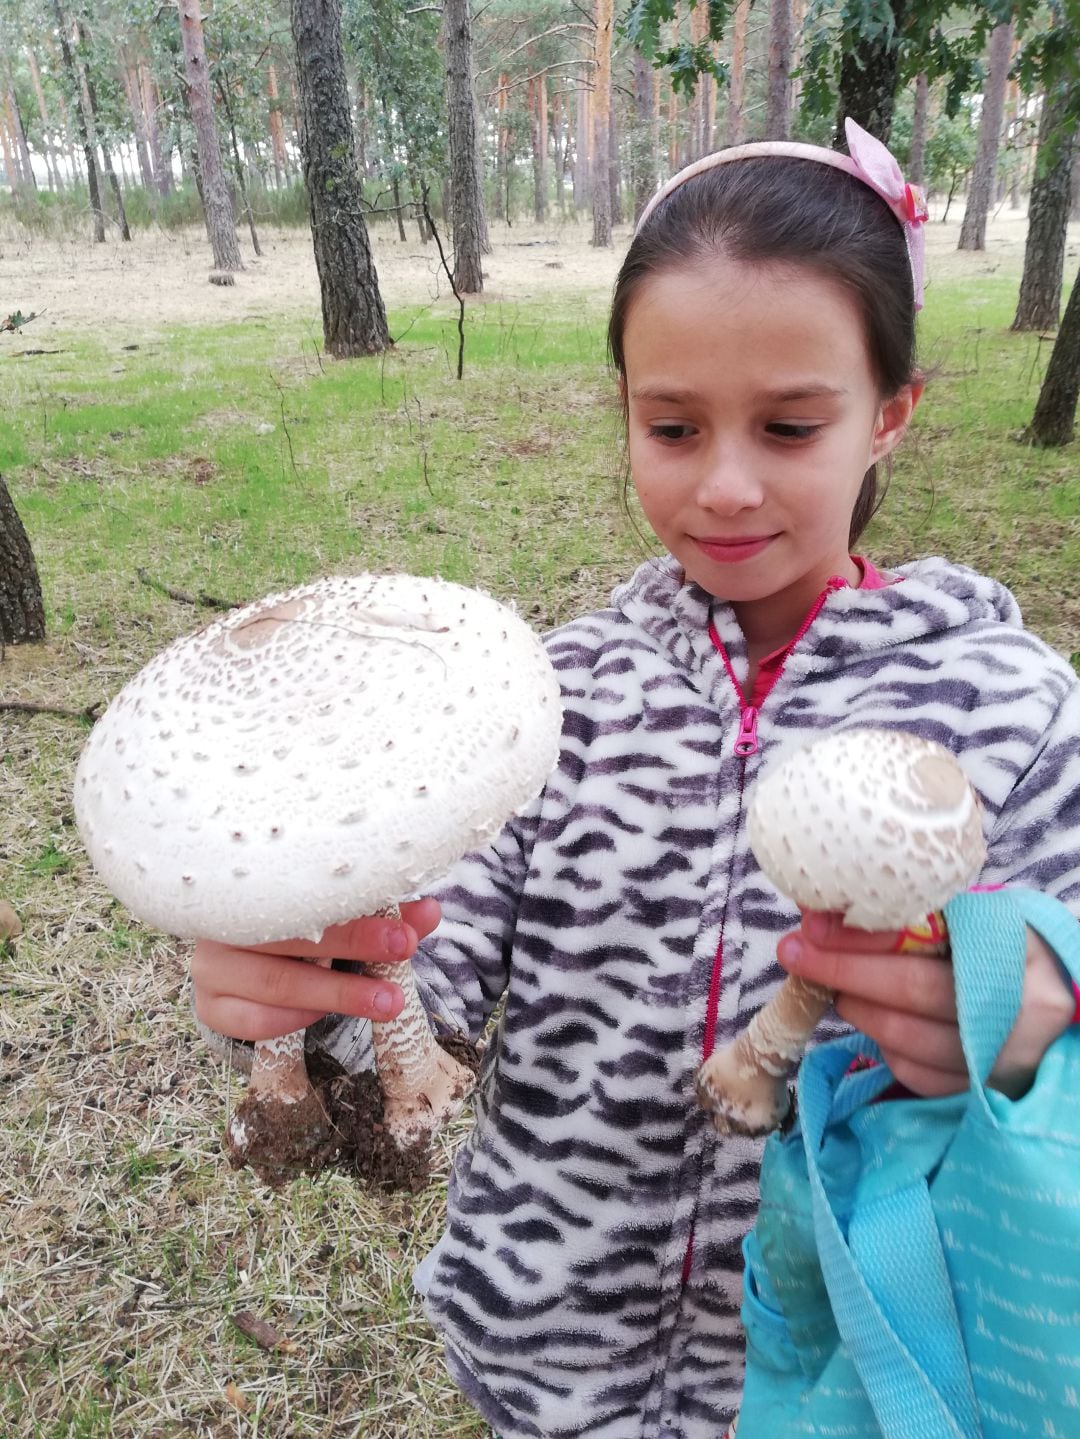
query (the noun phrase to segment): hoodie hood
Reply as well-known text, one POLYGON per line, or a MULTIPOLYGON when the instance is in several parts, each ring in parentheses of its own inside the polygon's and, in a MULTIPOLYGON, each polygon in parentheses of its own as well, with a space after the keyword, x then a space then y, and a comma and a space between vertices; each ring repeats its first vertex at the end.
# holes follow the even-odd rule
MULTIPOLYGON (((878 589, 856 589, 846 585, 829 592, 807 635, 794 648, 784 668, 789 677, 840 670, 869 655, 963 631, 971 634, 991 624, 1023 628, 1019 606, 1010 591, 997 581, 938 556, 909 563, 892 571, 903 581, 878 589)), ((644 562, 612 595, 612 605, 686 669, 700 673, 707 689, 729 684, 707 630, 712 620, 741 682, 747 666, 745 640, 731 606, 685 579, 681 566, 669 555, 644 562)))

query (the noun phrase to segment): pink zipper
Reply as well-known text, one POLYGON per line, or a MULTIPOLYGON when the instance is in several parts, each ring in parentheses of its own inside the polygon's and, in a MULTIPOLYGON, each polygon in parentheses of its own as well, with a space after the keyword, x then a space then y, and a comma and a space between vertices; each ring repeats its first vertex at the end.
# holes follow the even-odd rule
MULTIPOLYGON (((733 669, 714 622, 711 618, 708 627, 710 637, 721 658, 735 691, 740 707, 740 726, 733 750, 734 755, 745 759, 757 753, 759 747, 757 730, 759 707, 749 703, 733 669)), ((839 576, 833 576, 828 581, 825 589, 820 593, 790 644, 766 694, 760 697, 762 704, 780 678, 790 655, 805 636, 831 594, 848 586, 848 581, 839 576)))
MULTIPOLYGON (((734 747, 735 755, 745 760, 757 752, 759 747, 757 730, 759 707, 749 704, 733 669, 714 622, 710 618, 708 632, 722 660, 735 691, 740 707, 740 727, 734 747)), ((708 1059, 714 1046, 723 966, 723 927, 713 965, 707 1004, 702 1060, 708 1059)), ((759 697, 762 704, 781 676, 791 653, 807 633, 831 594, 848 586, 848 581, 839 576, 832 576, 816 600, 790 644, 766 694, 759 697)), ((681 1284, 686 1287, 692 1268, 695 1226, 692 1222, 682 1267, 681 1284)), ((744 766, 740 788, 745 781, 744 766)), ((1080 1020, 1080 1004, 1078 1004, 1078 1020, 1080 1020)))

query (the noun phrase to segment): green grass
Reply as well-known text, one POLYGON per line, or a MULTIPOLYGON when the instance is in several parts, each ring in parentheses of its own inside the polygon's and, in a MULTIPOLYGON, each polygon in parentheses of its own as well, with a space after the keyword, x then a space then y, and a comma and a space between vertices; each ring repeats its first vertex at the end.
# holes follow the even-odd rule
MULTIPOLYGON (((192 1034, 184 947, 136 925, 93 879, 72 825, 70 776, 87 727, 71 718, 0 715, 0 893, 21 915, 25 933, 0 953, 0 1077, 7 1147, 0 1182, 6 1236, 0 1257, 0 1429, 4 1439, 325 1439, 486 1439, 487 1431, 451 1385, 408 1282, 411 1270, 442 1227, 442 1181, 414 1200, 376 1201, 338 1174, 273 1196, 223 1164, 217 1141, 233 1084, 192 1034), (242 1336, 230 1317, 243 1308, 274 1324, 297 1350, 271 1354, 242 1336)), ((542 627, 597 604, 649 549, 621 509, 622 445, 603 348, 604 297, 599 287, 560 300, 470 306, 464 381, 455 380, 456 322, 448 309, 398 309, 390 321, 401 342, 388 357, 334 364, 318 353, 309 316, 277 315, 240 324, 98 329, 49 337, 60 355, 0 356, 6 401, 0 416, 0 467, 32 537, 46 594, 50 644, 8 652, 0 666, 0 696, 77 709, 107 698, 166 640, 207 620, 211 611, 166 597, 159 586, 242 601, 325 572, 398 567, 486 586, 542 627)), ((1045 341, 1009 333, 1016 278, 971 275, 933 286, 923 328, 923 357, 933 375, 912 436, 900 453, 888 499, 863 548, 884 564, 942 552, 1012 584, 1033 627, 1066 653, 1080 650, 1080 475, 1076 446, 1042 453, 1019 444, 1049 352, 1045 341)))

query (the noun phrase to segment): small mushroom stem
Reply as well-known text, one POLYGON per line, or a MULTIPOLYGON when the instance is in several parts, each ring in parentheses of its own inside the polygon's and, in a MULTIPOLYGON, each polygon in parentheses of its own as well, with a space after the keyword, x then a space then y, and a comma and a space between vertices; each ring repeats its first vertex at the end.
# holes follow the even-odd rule
MULTIPOLYGON (((365 972, 372 977, 392 981, 401 987, 405 996, 405 1007, 394 1020, 372 1023, 372 1040, 384 1105, 384 1120, 397 1147, 402 1150, 428 1143, 436 1131, 460 1112, 475 1080, 470 1070, 447 1054, 436 1041, 418 992, 411 962, 365 963, 365 972)), ((400 920, 400 911, 395 904, 380 911, 386 917, 400 920)))
MULTIPOLYGON (((697 1097, 719 1133, 761 1136, 781 1125, 790 1107, 789 1082, 803 1056, 813 1034, 834 999, 834 992, 795 976, 789 976, 768 1003, 754 1015, 747 1028, 731 1044, 713 1054, 700 1068, 696 1079, 697 1097)), ((902 930, 895 953, 941 954, 948 950, 944 916, 934 913, 923 924, 902 930)))
MULTIPOLYGON (((300 1172, 316 1173, 331 1159, 337 1146, 333 1128, 308 1078, 304 1058, 305 1030, 298 1030, 277 1038, 256 1042, 247 1093, 227 1123, 225 1142, 231 1165, 238 1168, 248 1166, 269 1185, 276 1188, 300 1172)), ((312 961, 327 966, 331 960, 312 961)))

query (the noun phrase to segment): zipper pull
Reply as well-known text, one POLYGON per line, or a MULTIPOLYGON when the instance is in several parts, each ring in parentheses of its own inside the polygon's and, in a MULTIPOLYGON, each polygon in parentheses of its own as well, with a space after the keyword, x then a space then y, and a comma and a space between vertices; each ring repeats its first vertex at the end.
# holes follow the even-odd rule
POLYGON ((734 754, 740 757, 746 758, 758 752, 757 722, 758 718, 758 710, 753 706, 747 706, 742 710, 740 729, 734 748, 734 754))

